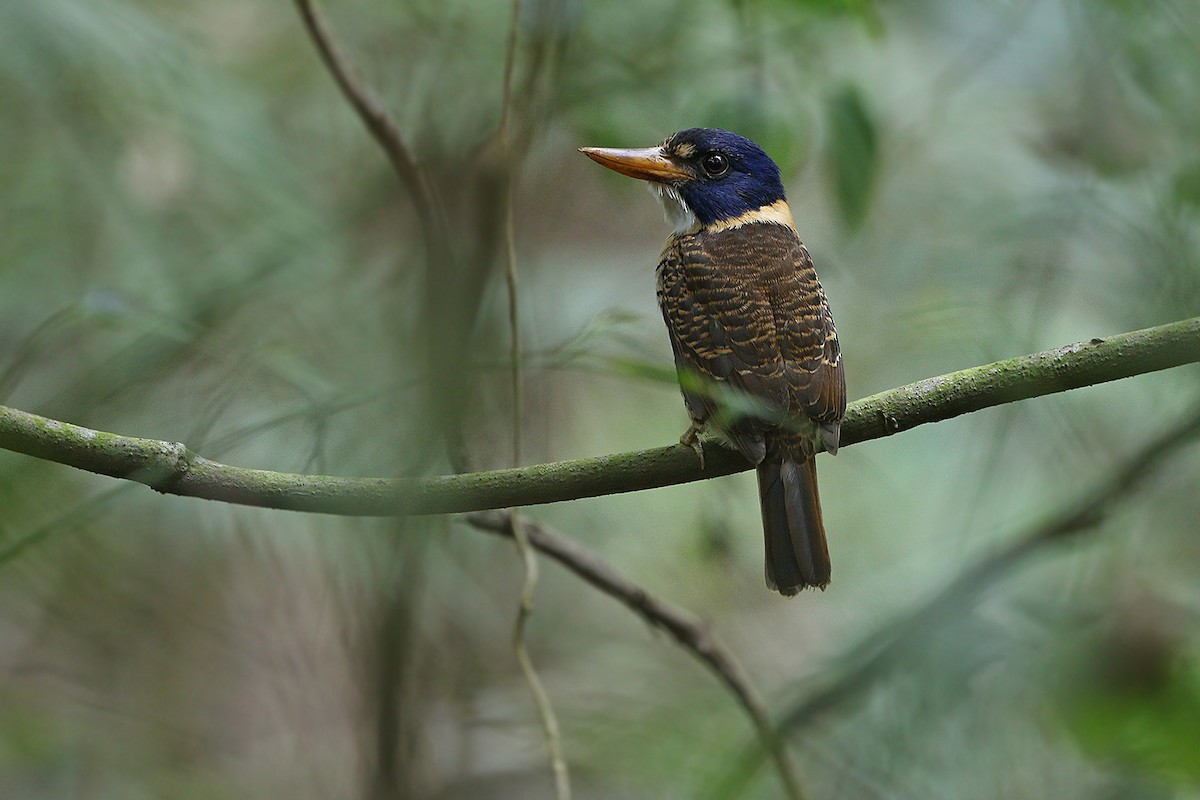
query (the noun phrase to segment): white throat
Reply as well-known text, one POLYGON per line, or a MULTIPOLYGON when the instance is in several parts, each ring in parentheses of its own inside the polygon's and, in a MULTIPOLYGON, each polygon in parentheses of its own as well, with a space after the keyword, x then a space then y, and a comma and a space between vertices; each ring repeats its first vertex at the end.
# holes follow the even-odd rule
POLYGON ((688 207, 675 187, 665 184, 649 181, 648 185, 652 194, 656 196, 662 204, 667 222, 673 226, 676 233, 682 233, 698 226, 698 221, 695 215, 688 207))

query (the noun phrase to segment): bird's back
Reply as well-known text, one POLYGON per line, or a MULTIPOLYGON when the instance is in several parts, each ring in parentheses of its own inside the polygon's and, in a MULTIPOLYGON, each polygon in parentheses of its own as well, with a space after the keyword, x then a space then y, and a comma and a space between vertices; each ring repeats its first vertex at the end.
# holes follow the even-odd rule
POLYGON ((775 222, 754 222, 731 226, 716 226, 671 236, 658 268, 658 294, 681 374, 686 386, 696 384, 697 379, 726 385, 760 402, 760 414, 724 426, 711 392, 686 392, 689 411, 698 422, 714 421, 755 464, 763 458, 762 435, 780 426, 803 427, 806 421, 837 424, 845 408, 845 392, 835 328, 809 254, 792 226, 775 222))

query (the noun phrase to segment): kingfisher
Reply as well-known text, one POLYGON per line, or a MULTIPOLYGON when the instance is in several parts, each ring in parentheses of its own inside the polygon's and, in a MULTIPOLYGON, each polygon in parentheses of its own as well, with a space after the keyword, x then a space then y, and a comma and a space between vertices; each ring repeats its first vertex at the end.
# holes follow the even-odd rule
POLYGON ((797 232, 777 165, 756 142, 723 129, 691 128, 674 133, 656 147, 633 149, 586 147, 579 150, 598 163, 621 174, 647 181, 673 226, 657 267, 657 296, 669 334, 678 378, 691 425, 680 441, 695 448, 703 468, 701 433, 711 431, 726 439, 756 467, 765 540, 766 585, 788 597, 807 587, 823 588, 830 582, 830 560, 819 500, 814 456, 819 448, 836 455, 846 403, 844 368, 833 317, 810 255, 797 232))

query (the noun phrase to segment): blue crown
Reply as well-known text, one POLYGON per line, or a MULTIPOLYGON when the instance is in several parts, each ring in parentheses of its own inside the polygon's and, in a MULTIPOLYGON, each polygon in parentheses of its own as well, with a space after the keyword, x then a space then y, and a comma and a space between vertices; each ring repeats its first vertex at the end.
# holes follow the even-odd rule
POLYGON ((663 143, 664 152, 673 159, 687 164, 694 177, 676 185, 680 196, 703 226, 734 218, 785 199, 779 167, 755 142, 726 130, 706 128, 692 128, 675 133, 663 143), (721 166, 721 156, 725 161, 724 170, 714 170, 709 167, 721 166))

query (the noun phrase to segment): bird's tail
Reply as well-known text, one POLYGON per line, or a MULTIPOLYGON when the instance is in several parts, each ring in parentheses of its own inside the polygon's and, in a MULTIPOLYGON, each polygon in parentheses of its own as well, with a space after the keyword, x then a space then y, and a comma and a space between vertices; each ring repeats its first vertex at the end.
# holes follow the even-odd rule
POLYGON ((768 452, 767 458, 758 465, 757 470, 766 548, 766 580, 768 587, 788 597, 809 586, 823 588, 830 582, 831 568, 818 494, 815 461, 812 455, 768 452))

